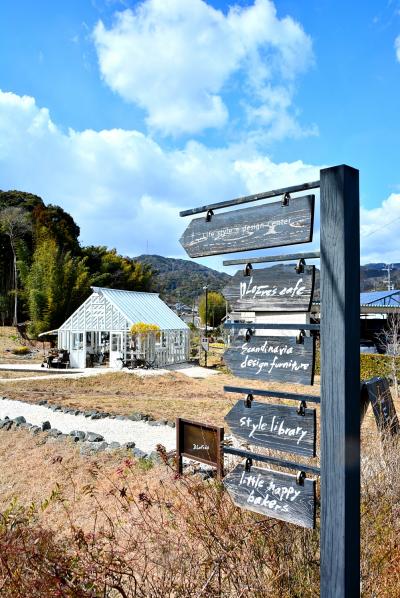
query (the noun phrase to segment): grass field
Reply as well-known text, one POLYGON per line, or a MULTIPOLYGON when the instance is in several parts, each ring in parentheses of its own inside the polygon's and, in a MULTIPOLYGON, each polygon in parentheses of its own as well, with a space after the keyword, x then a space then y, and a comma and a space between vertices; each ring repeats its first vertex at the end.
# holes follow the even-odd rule
MULTIPOLYGON (((319 570, 318 530, 306 530, 236 508, 217 482, 208 482, 191 475, 178 480, 168 465, 152 465, 146 461, 133 461, 124 450, 82 457, 76 445, 68 441, 44 441, 44 435, 32 436, 26 430, 0 431, 0 596, 65 597, 188 598, 194 596, 229 598, 309 598, 318 596, 319 570)), ((110 373, 87 378, 15 381, 11 375, 0 391, 11 398, 34 402, 42 400, 82 409, 95 409, 127 415, 138 411, 160 418, 171 420, 178 416, 223 425, 224 416, 242 395, 224 394, 223 385, 240 385, 238 379, 224 373, 205 379, 191 379, 180 373, 146 377, 123 372, 110 373)), ((363 598, 397 598, 400 594, 400 466, 398 442, 382 444, 370 407, 362 426, 362 563, 363 598)), ((319 394, 318 378, 313 388, 288 385, 268 385, 272 389, 319 394)), ((314 464, 319 465, 319 449, 314 464)), ((251 387, 263 387, 251 381, 251 387)))

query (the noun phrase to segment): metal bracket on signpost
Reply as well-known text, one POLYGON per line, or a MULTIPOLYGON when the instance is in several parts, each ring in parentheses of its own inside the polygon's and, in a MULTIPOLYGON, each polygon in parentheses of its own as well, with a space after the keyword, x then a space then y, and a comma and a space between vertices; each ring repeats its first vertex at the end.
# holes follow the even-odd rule
POLYGON ((306 477, 306 473, 303 471, 299 471, 296 476, 296 481, 297 485, 303 486, 304 485, 304 481, 306 477))
POLYGON ((282 206, 288 206, 290 198, 291 198, 290 193, 286 192, 282 200, 282 206))
POLYGON ((249 327, 246 331, 245 338, 247 343, 248 342, 249 342, 251 338, 253 335, 253 330, 250 328, 249 327))
POLYGON ((213 210, 211 209, 210 208, 207 212, 206 217, 206 222, 210 222, 212 217, 214 214, 213 210))
POLYGON ((251 467, 253 464, 253 459, 249 457, 246 459, 245 466, 245 470, 246 472, 250 472, 251 467))
POLYGON ((247 263, 244 269, 244 276, 250 276, 253 268, 251 263, 247 263))
POLYGON ((297 411, 298 415, 305 416, 305 410, 307 407, 307 403, 303 400, 299 402, 297 411))
POLYGON ((296 266, 295 267, 295 271, 299 274, 305 273, 304 272, 304 268, 306 264, 306 262, 304 258, 300 258, 298 261, 296 266))
POLYGON ((304 344, 305 331, 304 330, 300 330, 298 335, 296 337, 296 344, 304 344))
POLYGON ((248 394, 245 400, 244 399, 244 404, 246 408, 251 408, 252 402, 254 399, 253 395, 252 394, 248 394))

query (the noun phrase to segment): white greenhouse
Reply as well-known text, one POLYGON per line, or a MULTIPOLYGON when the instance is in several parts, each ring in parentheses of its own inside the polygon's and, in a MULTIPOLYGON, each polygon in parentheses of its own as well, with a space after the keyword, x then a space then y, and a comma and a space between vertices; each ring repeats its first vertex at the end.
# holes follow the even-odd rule
POLYGON ((78 368, 97 366, 108 366, 112 368, 118 368, 124 365, 133 366, 142 364, 148 367, 161 367, 187 361, 189 356, 189 328, 159 297, 157 293, 149 293, 92 287, 92 294, 66 321, 58 330, 58 349, 69 352, 69 363, 71 367, 78 368), (139 323, 156 325, 159 329, 156 333, 132 336, 130 330, 132 326, 139 323))

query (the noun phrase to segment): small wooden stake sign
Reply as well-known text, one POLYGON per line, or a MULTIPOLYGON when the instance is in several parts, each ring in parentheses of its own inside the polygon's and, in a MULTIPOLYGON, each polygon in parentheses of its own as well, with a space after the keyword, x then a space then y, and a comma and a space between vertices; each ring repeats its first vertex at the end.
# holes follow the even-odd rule
POLYGON ((246 407, 246 401, 238 401, 225 417, 225 419, 233 434, 250 444, 309 457, 315 457, 316 441, 316 410, 307 408, 302 405, 298 408, 285 405, 269 404, 254 401, 250 403, 251 407, 246 407))
POLYGON ((210 425, 180 418, 176 418, 176 438, 177 444, 176 448, 177 462, 177 471, 180 475, 183 469, 182 458, 184 457, 210 465, 217 468, 219 478, 223 477, 223 464, 222 443, 224 439, 224 428, 210 425))
POLYGON ((224 361, 233 374, 241 378, 245 378, 269 381, 288 382, 309 385, 313 385, 314 371, 315 337, 302 337, 298 343, 296 337, 264 337, 251 335, 248 340, 241 338, 234 338, 230 347, 224 354, 224 361))
POLYGON ((298 274, 293 266, 277 270, 269 268, 249 270, 247 275, 244 270, 236 272, 231 281, 221 292, 229 303, 233 311, 292 312, 308 312, 311 306, 314 284, 315 266, 304 266, 304 271, 298 274))
POLYGON ((190 257, 197 257, 273 247, 310 242, 312 238, 314 207, 314 194, 290 199, 285 206, 281 201, 259 206, 215 214, 211 214, 206 218, 197 218, 191 221, 180 240, 182 245, 190 257))
POLYGON ((364 383, 368 393, 368 397, 371 403, 376 422, 379 430, 383 433, 388 433, 393 436, 400 433, 400 423, 396 412, 391 393, 388 380, 380 377, 376 377, 364 383))
POLYGON ((238 506, 261 514, 309 528, 315 528, 315 492, 316 484, 315 480, 258 467, 251 467, 247 472, 245 464, 239 464, 224 479, 224 484, 234 503, 238 506))

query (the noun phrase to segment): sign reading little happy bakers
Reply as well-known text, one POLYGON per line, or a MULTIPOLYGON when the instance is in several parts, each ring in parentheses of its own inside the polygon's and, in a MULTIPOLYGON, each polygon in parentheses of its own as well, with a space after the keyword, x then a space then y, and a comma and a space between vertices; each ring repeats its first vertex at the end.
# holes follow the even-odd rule
POLYGON ((238 506, 271 517, 295 524, 307 528, 315 528, 315 490, 316 484, 315 480, 306 478, 300 483, 295 475, 252 466, 248 472, 244 464, 239 464, 224 478, 223 482, 233 501, 238 506))
POLYGON ((296 244, 310 242, 312 238, 315 195, 291 198, 286 206, 280 201, 259 206, 225 212, 192 220, 180 239, 182 245, 190 257, 197 257, 296 244))
POLYGON ((282 451, 309 457, 315 457, 316 451, 316 409, 300 408, 277 404, 273 404, 251 401, 251 406, 247 407, 244 401, 240 399, 224 418, 234 435, 251 444, 275 450, 282 451))
POLYGON ((311 307, 314 286, 315 272, 315 266, 304 266, 304 272, 297 273, 294 267, 290 266, 279 270, 268 268, 250 270, 248 276, 243 270, 236 272, 229 284, 223 289, 222 293, 234 311, 289 312, 308 312, 311 307))
POLYGON ((299 343, 297 337, 266 337, 251 335, 249 339, 238 337, 233 339, 229 348, 224 354, 224 361, 233 374, 239 377, 257 380, 295 383, 312 386, 314 377, 314 366, 315 338, 304 336, 299 343))

